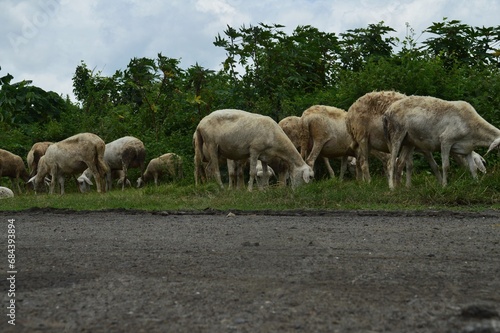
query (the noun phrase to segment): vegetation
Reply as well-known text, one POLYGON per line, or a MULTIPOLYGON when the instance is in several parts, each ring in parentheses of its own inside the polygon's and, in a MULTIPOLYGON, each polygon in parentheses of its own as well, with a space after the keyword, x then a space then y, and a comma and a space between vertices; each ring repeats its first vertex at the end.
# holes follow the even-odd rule
POLYGON ((478 211, 492 209, 500 209, 500 170, 495 166, 477 181, 472 180, 468 172, 457 170, 453 173, 450 184, 444 188, 438 184, 434 176, 426 172, 421 172, 413 177, 413 187, 407 188, 403 186, 393 191, 389 191, 385 177, 375 176, 371 184, 361 183, 348 178, 342 182, 336 179, 323 179, 303 186, 295 190, 274 185, 267 189, 253 191, 220 189, 214 182, 197 187, 189 180, 164 183, 156 187, 152 184, 140 189, 128 188, 122 192, 118 187, 105 194, 100 194, 95 191, 83 194, 77 192, 76 186, 72 189, 68 189, 62 200, 60 195, 37 194, 31 193, 9 199, 0 200, 0 211, 11 211, 35 208, 52 208, 78 210, 122 209, 156 211, 195 211, 218 210, 225 212, 241 210, 247 211, 264 210, 426 210, 455 210, 478 211))
MULTIPOLYGON (((185 158, 186 175, 192 175, 192 134, 200 119, 216 109, 237 108, 270 116, 278 121, 289 115, 301 115, 304 110, 313 104, 325 104, 347 109, 360 96, 373 90, 394 90, 407 94, 429 95, 450 100, 467 100, 490 123, 500 127, 500 27, 471 27, 459 21, 445 19, 441 22, 435 22, 423 32, 431 37, 419 42, 409 24, 403 41, 390 36, 395 30, 381 22, 338 34, 322 32, 311 26, 299 26, 288 36, 280 24, 232 27, 215 37, 214 46, 223 48, 227 54, 220 71, 209 70, 196 64, 186 69, 179 68, 180 61, 160 54, 154 59, 133 58, 125 69, 118 69, 111 77, 91 69, 83 60, 77 67, 73 77, 75 102, 32 85, 30 81, 15 82, 10 74, 0 75, 0 142, 2 148, 24 157, 35 141, 58 141, 76 133, 86 131, 96 133, 107 142, 126 135, 136 136, 145 143, 149 160, 167 152, 175 152, 185 158)), ((244 193, 227 193, 209 185, 194 189, 192 178, 176 185, 112 193, 103 198, 97 194, 66 196, 64 201, 55 198, 24 196, 25 204, 14 198, 15 207, 45 206, 82 208, 89 204, 95 208, 118 207, 138 208, 142 207, 161 208, 166 200, 172 208, 240 207, 239 199, 249 203, 249 207, 264 209, 278 197, 284 197, 280 208, 365 208, 378 205, 429 206, 436 204, 450 205, 449 201, 489 205, 497 203, 495 191, 491 186, 496 180, 496 155, 488 155, 488 181, 471 184, 454 182, 445 189, 435 189, 432 181, 424 180, 424 191, 417 182, 406 198, 402 189, 395 196, 388 193, 382 176, 380 184, 338 183, 334 180, 321 181, 294 192, 276 188, 264 192, 244 193), (354 199, 361 194, 354 193, 359 187, 368 188, 374 193, 373 201, 366 197, 354 199), (307 193, 316 200, 303 197, 301 193, 307 193), (421 199, 415 199, 416 193, 422 190, 421 199), (317 198, 325 193, 330 200, 317 198), (470 191, 470 187, 479 188, 479 192, 470 191), (450 190, 465 194, 451 195, 450 190), (126 199, 133 192, 132 199, 126 199)), ((426 165, 422 162, 420 178, 427 179, 426 165)), ((367 197, 369 191, 360 190, 367 197)))

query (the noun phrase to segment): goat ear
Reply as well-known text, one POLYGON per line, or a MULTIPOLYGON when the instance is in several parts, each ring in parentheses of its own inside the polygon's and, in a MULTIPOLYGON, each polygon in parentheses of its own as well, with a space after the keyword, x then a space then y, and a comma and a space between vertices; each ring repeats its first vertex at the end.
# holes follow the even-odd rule
POLYGON ((486 154, 487 154, 492 150, 496 148, 500 145, 500 137, 496 139, 490 144, 492 145, 490 145, 486 154))
POLYGON ((83 179, 87 184, 92 186, 93 184, 89 178, 85 176, 84 175, 83 179))
POLYGON ((93 184, 90 179, 86 176, 82 174, 82 175, 77 178, 78 183, 87 183, 89 185, 93 185, 93 184))
POLYGON ((312 175, 309 168, 305 168, 307 169, 304 169, 302 173, 303 179, 305 183, 309 183, 312 177, 313 177, 313 173, 312 175))

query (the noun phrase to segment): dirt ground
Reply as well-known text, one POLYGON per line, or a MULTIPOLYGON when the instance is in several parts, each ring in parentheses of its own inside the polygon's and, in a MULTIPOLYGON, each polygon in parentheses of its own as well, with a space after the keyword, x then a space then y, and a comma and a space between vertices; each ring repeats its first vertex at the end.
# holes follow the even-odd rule
POLYGON ((131 211, 76 212, 43 210, 0 213, 3 222, 2 241, 2 310, 0 332, 419 332, 450 332, 469 333, 500 332, 500 212, 466 213, 440 212, 233 212, 236 216, 227 216, 229 212, 162 212, 150 213, 131 211), (11 283, 7 259, 8 219, 15 219, 15 283, 11 283), (9 324, 9 303, 15 299, 15 326, 9 324), (15 297, 9 297, 9 291, 14 285, 15 297))

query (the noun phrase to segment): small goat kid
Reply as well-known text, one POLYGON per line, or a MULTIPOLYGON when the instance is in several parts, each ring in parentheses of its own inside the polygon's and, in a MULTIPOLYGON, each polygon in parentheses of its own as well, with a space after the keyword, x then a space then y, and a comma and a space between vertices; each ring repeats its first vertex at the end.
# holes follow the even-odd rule
POLYGON ((163 175, 169 175, 173 178, 177 177, 182 178, 183 177, 182 164, 182 158, 178 155, 174 153, 167 153, 151 160, 148 164, 144 173, 137 180, 137 188, 141 187, 148 181, 152 179, 154 180, 155 185, 158 185, 158 178, 163 175))

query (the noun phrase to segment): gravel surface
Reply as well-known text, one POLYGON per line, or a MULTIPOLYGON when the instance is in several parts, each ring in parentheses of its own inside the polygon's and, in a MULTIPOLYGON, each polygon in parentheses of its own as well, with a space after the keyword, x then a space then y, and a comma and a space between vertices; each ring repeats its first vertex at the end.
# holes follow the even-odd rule
POLYGON ((467 213, 445 212, 370 212, 355 211, 335 212, 231 212, 156 212, 120 211, 76 212, 37 209, 23 212, 0 212, 4 227, 1 233, 3 278, 1 297, 3 311, 0 332, 419 332, 500 333, 500 212, 467 213), (8 273, 8 226, 10 218, 15 220, 15 274, 8 273), (15 322, 8 307, 15 300, 15 322))

